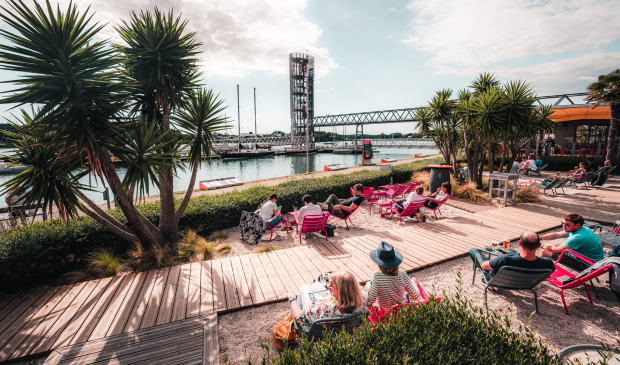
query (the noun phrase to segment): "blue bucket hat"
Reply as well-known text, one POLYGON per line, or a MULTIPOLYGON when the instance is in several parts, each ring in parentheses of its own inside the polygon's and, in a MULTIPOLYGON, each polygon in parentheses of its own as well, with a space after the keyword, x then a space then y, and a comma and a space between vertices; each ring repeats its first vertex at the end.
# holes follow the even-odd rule
POLYGON ((403 261, 402 254, 393 248, 391 244, 385 242, 381 242, 377 249, 370 252, 370 258, 376 263, 380 266, 386 268, 394 268, 400 265, 403 261))

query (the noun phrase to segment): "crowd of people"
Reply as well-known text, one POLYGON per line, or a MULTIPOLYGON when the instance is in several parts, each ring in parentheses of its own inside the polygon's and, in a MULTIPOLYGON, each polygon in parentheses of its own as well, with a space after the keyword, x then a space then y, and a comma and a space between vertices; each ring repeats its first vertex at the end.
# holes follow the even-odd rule
POLYGON ((580 181, 590 174, 591 184, 600 186, 604 184, 607 179, 607 175, 612 167, 611 160, 606 160, 603 166, 599 166, 596 162, 594 158, 590 157, 584 162, 580 162, 579 166, 575 166, 575 167, 571 174, 571 178, 576 182, 580 182, 580 181))

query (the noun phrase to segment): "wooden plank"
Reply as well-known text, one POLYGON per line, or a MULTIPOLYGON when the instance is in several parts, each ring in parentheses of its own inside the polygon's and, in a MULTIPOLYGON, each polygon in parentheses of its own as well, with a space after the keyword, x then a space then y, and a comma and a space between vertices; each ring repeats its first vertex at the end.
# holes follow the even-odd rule
MULTIPOLYGON (((201 270, 199 291, 200 295, 199 296, 200 304, 198 308, 201 315, 205 315, 214 311, 216 298, 214 292, 216 290, 214 280, 215 280, 213 270, 211 263, 207 261, 204 261, 198 265, 201 270)), ((223 281, 218 279, 218 285, 223 286, 223 281)), ((219 266, 221 270, 221 263, 218 263, 219 266)))
POLYGON ((297 269, 296 265, 293 264, 287 256, 287 255, 280 252, 283 250, 276 250, 278 251, 273 251, 266 253, 269 255, 273 255, 272 259, 274 258, 280 261, 282 266, 286 272, 293 282, 298 291, 302 285, 306 284, 306 279, 301 275, 297 269))
POLYGON ((139 328, 141 329, 153 326, 156 324, 157 316, 161 305, 165 287, 167 282, 170 271, 170 267, 166 267, 159 270, 155 284, 150 296, 148 304, 139 328))
POLYGON ((136 302, 132 304, 131 313, 128 317, 122 332, 124 333, 132 331, 138 330, 141 322, 157 278, 159 270, 149 270, 147 273, 139 293, 134 300, 136 302))
POLYGON ((177 288, 172 315, 170 321, 178 321, 186 318, 186 312, 188 305, 188 295, 189 285, 191 270, 191 264, 188 263, 180 266, 180 274, 178 279, 177 288))
POLYGON ((20 304, 28 297, 28 293, 21 293, 16 295, 10 296, 8 301, 4 307, 0 310, 0 319, 2 319, 6 317, 11 313, 17 308, 19 308, 20 304))
POLYGON ((36 313, 52 299, 60 287, 56 287, 44 290, 43 289, 43 294, 25 310, 20 317, 16 318, 10 326, 4 331, 0 337, 0 350, 17 334, 23 331, 22 328, 27 327, 30 321, 34 321, 36 313))
POLYGON ((250 290, 239 256, 230 257, 232 268, 232 272, 234 276, 234 282, 237 289, 238 296, 241 308, 242 307, 250 306, 254 303, 251 295, 250 290))
POLYGON ((319 268, 319 264, 315 262, 305 254, 305 250, 301 247, 296 247, 288 250, 293 254, 295 259, 299 262, 304 265, 311 278, 310 282, 311 282, 320 275, 323 271, 319 268))
POLYGON ((108 277, 97 281, 97 284, 88 297, 82 304, 76 314, 71 320, 67 326, 50 348, 53 349, 69 345, 71 341, 79 329, 83 327, 85 321, 91 314, 100 298, 112 280, 112 277, 108 277))
POLYGON ((322 273, 330 271, 336 271, 337 267, 334 262, 333 262, 322 255, 320 253, 314 246, 303 246, 304 250, 307 254, 315 263, 320 262, 321 264, 321 271, 322 273))
MULTIPOLYGON (((201 310, 201 298, 204 297, 201 285, 201 278, 203 274, 201 271, 203 267, 201 262, 195 262, 190 264, 190 279, 188 293, 187 306, 187 310, 186 318, 194 317, 199 315, 201 310)), ((210 281, 211 273, 211 268, 209 264, 208 268, 209 272, 203 275, 208 275, 210 281)), ((210 302, 211 304, 206 306, 210 306, 212 311, 213 306, 211 297, 210 302)), ((211 293, 211 289, 209 289, 209 293, 211 293)))
POLYGON ((116 315, 110 324, 110 327, 105 335, 110 336, 116 335, 123 332, 137 301, 148 276, 148 272, 141 272, 136 275, 131 284, 116 315))
MULTIPOLYGON (((370 259, 369 253, 377 248, 375 241, 373 237, 367 236, 360 236, 349 239, 350 243, 358 247, 360 252, 365 253, 364 255, 370 262, 370 267, 373 268, 373 272, 378 270, 377 264, 370 259)), ((426 262, 410 254, 403 254, 403 261, 413 268, 418 267, 426 263, 426 262)))
POLYGON ((230 257, 226 257, 221 259, 222 267, 222 273, 224 280, 225 293, 227 306, 228 311, 229 310, 241 307, 240 306, 240 302, 234 277, 232 265, 230 257))
POLYGON ((306 283, 312 283, 313 279, 317 277, 321 274, 314 264, 307 260, 300 258, 300 254, 298 252, 302 247, 296 247, 283 250, 279 250, 289 259, 291 263, 295 265, 298 271, 306 283))
POLYGON ((31 353, 36 346, 45 336, 48 331, 54 324, 58 318, 71 303, 87 283, 83 282, 73 285, 70 289, 48 314, 32 332, 13 353, 10 358, 16 358, 25 356, 31 353))
POLYGON ((220 360, 219 355, 219 346, 218 323, 218 318, 216 314, 211 314, 204 319, 206 319, 204 327, 204 344, 203 363, 208 365, 211 364, 219 364, 220 360))
POLYGON ((275 275, 277 275, 286 289, 287 293, 292 292, 297 293, 299 290, 299 286, 295 282, 288 272, 286 271, 278 257, 275 254, 273 250, 269 252, 261 253, 257 254, 259 258, 263 261, 263 266, 266 266, 265 262, 269 262, 272 267, 273 267, 275 275))
POLYGON ((309 246, 301 246, 299 252, 300 252, 305 256, 307 260, 310 260, 317 269, 318 269, 319 273, 324 273, 330 271, 330 269, 327 264, 323 260, 317 259, 317 257, 316 252, 315 252, 307 247, 309 246))
POLYGON ((79 329, 74 337, 71 341, 71 344, 86 342, 88 340, 103 338, 107 332, 118 312, 121 304, 136 274, 130 274, 123 276, 113 278, 107 288, 103 293, 85 322, 83 326, 79 329))
POLYGON ((46 292, 45 290, 36 290, 38 291, 27 292, 20 295, 21 298, 16 305, 12 311, 8 311, 3 317, 0 317, 0 340, 5 336, 4 333, 9 327, 29 309, 32 304, 36 302, 38 298, 46 292))
POLYGON ((377 270, 377 264, 372 261, 369 255, 370 250, 364 245, 359 242, 359 241, 351 239, 347 239, 343 246, 346 249, 361 262, 365 265, 363 267, 369 279, 372 273, 377 270))
MULTIPOLYGON (((156 325, 160 325, 162 324, 169 323, 171 319, 175 301, 176 297, 178 282, 181 270, 181 266, 174 266, 169 269, 168 279, 166 284, 161 302, 157 316, 156 325)), ((185 307, 186 303, 182 306, 185 307)))
MULTIPOLYGON (((225 286, 224 276, 223 272, 222 263, 221 259, 209 261, 210 266, 211 264, 212 285, 213 307, 213 311, 219 311, 226 310, 228 306, 227 306, 225 286)), ((207 267, 203 266, 203 270, 207 267)))
POLYGON ((274 301, 276 298, 270 283, 266 278, 262 270, 262 279, 259 279, 259 275, 256 269, 252 264, 248 255, 242 255, 240 258, 248 283, 254 304, 261 304, 267 302, 267 296, 269 297, 269 301, 274 301))
POLYGON ((0 350, 0 361, 8 360, 14 353, 16 358, 17 357, 25 356, 23 354, 28 352, 34 344, 32 343, 26 344, 22 349, 21 346, 39 326, 53 309, 58 305, 74 285, 72 284, 60 287, 53 295, 51 299, 44 304, 19 330, 10 340, 8 340, 0 350), (20 349, 17 353, 16 354, 16 349, 20 349))
POLYGON ((349 258, 350 254, 345 254, 339 251, 332 243, 323 245, 326 250, 331 252, 332 256, 337 257, 344 266, 338 268, 338 270, 346 270, 352 273, 356 278, 360 282, 367 280, 366 274, 358 268, 356 264, 352 262, 349 258))
MULTIPOLYGON (((249 257, 251 263, 257 273, 258 278, 261 283, 265 282, 264 287, 271 287, 275 296, 274 300, 281 299, 285 299, 287 294, 287 290, 277 274, 269 259, 263 254, 250 254, 249 257)), ((268 299, 273 297, 266 296, 267 301, 268 299)))
POLYGON ((47 332, 42 339, 32 351, 31 353, 36 353, 48 351, 61 334, 66 328, 71 320, 77 315, 79 310, 99 283, 98 279, 93 281, 84 282, 84 287, 74 299, 66 308, 47 332))
POLYGON ((12 301, 15 296, 16 295, 6 295, 0 297, 0 318, 3 317, 3 311, 6 305, 12 301))

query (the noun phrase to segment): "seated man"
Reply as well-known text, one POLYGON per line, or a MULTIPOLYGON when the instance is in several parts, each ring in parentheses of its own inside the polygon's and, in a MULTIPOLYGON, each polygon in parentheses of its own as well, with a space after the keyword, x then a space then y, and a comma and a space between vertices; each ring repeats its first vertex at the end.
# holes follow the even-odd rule
POLYGON ((526 176, 529 171, 536 171, 537 169, 535 161, 533 155, 530 155, 528 160, 524 161, 522 165, 521 166, 521 171, 525 171, 526 176))
MULTIPOLYGON (((593 231, 583 226, 584 222, 584 218, 577 213, 572 213, 563 216, 562 225, 565 232, 551 233, 541 236, 541 240, 552 240, 560 238, 569 237, 563 244, 556 246, 550 244, 546 245, 542 245, 543 251, 540 256, 547 257, 551 257, 554 261, 558 259, 561 253, 566 249, 570 249, 596 262, 604 258, 604 252, 602 244, 600 240, 593 231)), ((590 265, 588 265, 572 256, 565 254, 560 263, 579 271, 585 270, 590 265)))
POLYGON ((589 157, 588 159, 587 157, 587 163, 586 172, 591 173, 598 171, 599 167, 597 163, 595 161, 593 157, 589 157))
POLYGON ((542 168, 543 164, 542 160, 541 160, 539 155, 537 155, 536 158, 535 163, 537 167, 538 168, 542 168))
POLYGON ((331 194, 327 200, 323 203, 317 203, 321 209, 326 210, 332 214, 344 219, 364 201, 363 192, 363 184, 356 184, 353 188, 355 196, 351 198, 346 200, 338 198, 335 194, 331 194))
POLYGON ((606 182, 608 173, 612 166, 611 167, 611 162, 610 160, 606 160, 603 167, 599 167, 598 171, 594 172, 595 177, 593 178, 592 185, 601 186, 606 182))
POLYGON ((518 158, 516 159, 515 159, 510 170, 508 171, 511 173, 518 173, 521 167, 522 158, 518 158))
POLYGON ((307 194, 303 196, 302 201, 305 205, 305 206, 301 208, 298 212, 298 216, 297 218, 300 225, 302 224, 305 216, 310 215, 322 215, 322 209, 318 206, 312 203, 312 199, 311 195, 307 194))
POLYGON ((477 263, 486 279, 490 280, 494 274, 498 272, 501 267, 505 266, 509 266, 530 269, 549 269, 554 271, 555 267, 553 262, 550 258, 536 257, 536 251, 540 246, 539 236, 534 232, 526 232, 521 235, 519 243, 521 247, 520 253, 512 252, 509 254, 496 257, 490 260, 483 261, 484 257, 479 250, 474 248, 469 251, 471 259, 477 263))

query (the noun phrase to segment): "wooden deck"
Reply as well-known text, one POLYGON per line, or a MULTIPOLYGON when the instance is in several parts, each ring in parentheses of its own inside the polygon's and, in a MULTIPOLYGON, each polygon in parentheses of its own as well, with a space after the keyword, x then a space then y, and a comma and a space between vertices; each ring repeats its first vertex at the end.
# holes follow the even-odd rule
POLYGON ((365 235, 313 245, 249 255, 229 257, 111 278, 102 279, 24 293, 0 299, 0 362, 48 353, 56 349, 209 314, 225 312, 285 299, 289 291, 296 292, 302 284, 309 283, 322 272, 342 269, 351 271, 361 283, 367 281, 375 267, 368 254, 383 240, 393 244, 404 256, 403 268, 412 271, 465 255, 470 248, 486 245, 490 240, 508 238, 515 241, 526 229, 540 232, 560 226, 562 213, 577 211, 590 220, 610 222, 620 218, 620 186, 614 185, 606 188, 563 197, 548 198, 542 204, 526 204, 505 208, 488 207, 460 201, 453 204, 477 213, 452 219, 430 219, 426 224, 407 223, 388 232, 365 235))

